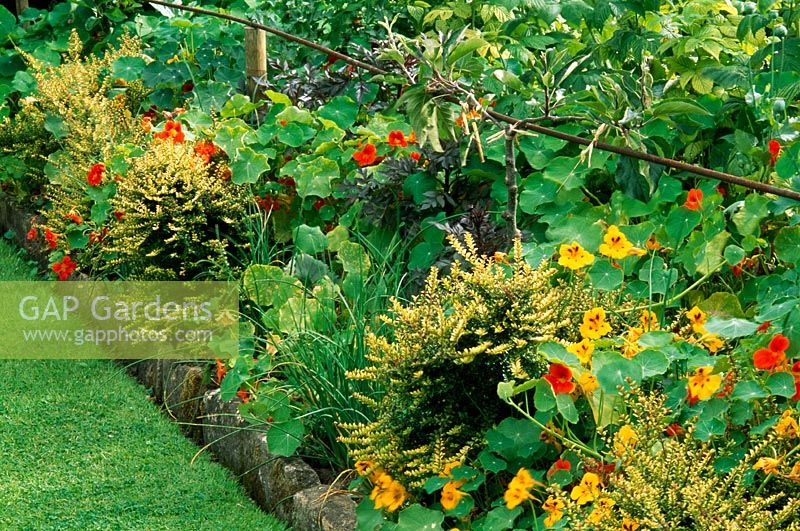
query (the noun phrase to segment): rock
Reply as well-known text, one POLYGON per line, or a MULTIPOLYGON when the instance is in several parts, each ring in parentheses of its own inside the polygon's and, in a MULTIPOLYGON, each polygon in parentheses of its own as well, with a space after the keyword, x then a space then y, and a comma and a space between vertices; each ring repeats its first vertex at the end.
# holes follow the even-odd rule
POLYGON ((285 521, 290 521, 293 508, 293 495, 302 490, 320 485, 319 477, 313 469, 301 459, 295 458, 274 458, 271 462, 259 469, 258 476, 263 488, 265 503, 265 509, 285 521))
POLYGON ((201 423, 197 421, 202 415, 203 396, 207 390, 207 386, 204 382, 204 369, 200 366, 183 363, 174 363, 164 378, 164 406, 171 418, 176 420, 185 434, 197 443, 201 443, 203 435, 201 423))
POLYGON ((331 490, 328 486, 322 485, 302 490, 293 496, 293 510, 289 522, 295 531, 351 531, 356 529, 357 522, 355 502, 346 494, 331 490))

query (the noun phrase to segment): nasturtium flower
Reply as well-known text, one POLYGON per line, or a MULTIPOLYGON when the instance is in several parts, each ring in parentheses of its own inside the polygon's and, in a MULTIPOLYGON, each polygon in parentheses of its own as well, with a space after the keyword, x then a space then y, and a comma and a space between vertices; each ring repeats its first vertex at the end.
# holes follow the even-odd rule
POLYGON ((707 320, 707 315, 699 307, 695 306, 686 312, 686 316, 692 326, 693 331, 696 333, 704 333, 705 331, 704 326, 707 320))
POLYGON ((620 527, 621 531, 635 531, 641 526, 637 521, 626 516, 623 519, 620 527))
POLYGON ((448 511, 455 509, 466 494, 458 489, 460 482, 450 481, 443 486, 441 494, 441 504, 443 508, 448 511))
POLYGON ((585 372, 579 376, 578 382, 581 388, 585 394, 590 394, 594 391, 599 388, 599 384, 597 379, 591 372, 585 372))
POLYGON ((549 470, 547 474, 548 479, 552 475, 559 470, 563 470, 570 471, 572 466, 569 461, 562 458, 558 458, 553 464, 549 470))
POLYGON ((174 143, 180 143, 184 142, 185 136, 182 130, 182 126, 180 122, 176 122, 172 120, 169 120, 165 123, 163 131, 159 132, 154 135, 154 138, 161 140, 168 140, 174 143))
POLYGON ((439 475, 440 478, 447 478, 452 476, 452 471, 457 468, 463 465, 460 461, 452 461, 447 463, 446 463, 442 471, 439 475))
POLYGON ((701 208, 701 202, 703 198, 703 192, 699 189, 693 189, 695 188, 689 190, 686 201, 683 204, 684 207, 690 210, 697 210, 701 208))
POLYGON ((369 474, 375 467, 374 462, 367 460, 360 460, 355 463, 355 469, 360 476, 365 476, 369 474))
POLYGON ((619 456, 623 455, 636 445, 638 440, 638 436, 632 426, 625 424, 627 425, 622 426, 615 436, 614 445, 616 454, 619 456))
POLYGON ((570 393, 575 390, 575 385, 572 381, 572 372, 567 366, 551 362, 549 372, 542 377, 551 384, 554 394, 570 393))
POLYGON ((38 236, 38 232, 36 228, 35 227, 31 227, 26 236, 26 239, 29 241, 36 239, 38 236))
POLYGON ((788 409, 783 412, 783 413, 780 419, 774 428, 775 432, 782 438, 795 438, 800 437, 800 426, 792 414, 792 410, 788 409))
POLYGON ((374 508, 377 510, 384 508, 389 512, 394 512, 404 503, 408 496, 406 489, 398 482, 392 479, 389 475, 385 473, 376 478, 375 485, 369 498, 375 502, 374 508))
POLYGON ((693 403, 699 400, 706 400, 712 397, 714 393, 718 390, 723 380, 719 374, 712 374, 713 367, 709 366, 704 366, 696 369, 693 375, 689 377, 688 384, 688 393, 690 402, 693 403))
POLYGON ((388 144, 392 146, 403 147, 407 147, 408 143, 402 131, 394 130, 389 133, 387 140, 388 144))
POLYGON ((544 522, 545 527, 552 527, 557 522, 563 518, 564 513, 563 510, 566 504, 561 500, 551 496, 546 500, 542 506, 542 509, 549 514, 545 517, 544 522))
POLYGON ((569 352, 575 355, 583 365, 588 365, 591 361, 592 354, 594 349, 594 345, 592 341, 584 337, 580 342, 570 344, 566 349, 569 352))
POLYGON ((52 271, 56 273, 60 281, 65 281, 76 270, 77 264, 73 261, 70 256, 65 256, 61 261, 55 262, 52 266, 52 271))
POLYGON ((653 312, 648 310, 644 310, 640 318, 641 325, 642 331, 652 331, 659 330, 660 327, 657 315, 653 312))
POLYGON ((360 151, 355 152, 352 156, 353 160, 357 162, 360 167, 363 167, 371 165, 375 163, 377 158, 377 148, 373 144, 369 143, 360 151))
POLYGON ((612 509, 615 504, 614 499, 603 497, 605 498, 600 498, 595 502, 593 510, 587 517, 587 522, 594 524, 599 524, 610 515, 612 509))
POLYGON ((90 169, 87 174, 87 181, 89 185, 94 187, 100 185, 105 175, 106 168, 104 163, 98 163, 93 165, 90 169))
POLYGON ((194 150, 195 154, 206 164, 210 163, 212 157, 217 153, 217 149, 216 145, 212 142, 208 141, 198 141, 195 145, 194 150))
POLYGON ((774 139, 768 142, 768 148, 770 155, 770 166, 774 167, 780 154, 782 147, 780 143, 774 139))
POLYGON ((660 250, 663 246, 658 242, 655 234, 651 234, 648 238, 645 244, 646 249, 656 251, 660 250))
POLYGON ((559 251, 560 256, 558 260, 559 265, 574 270, 578 270, 594 262, 595 256, 588 252, 577 242, 573 241, 570 245, 562 244, 559 251))
POLYGON ((599 252, 608 257, 615 259, 621 259, 627 257, 633 246, 627 238, 619 229, 616 225, 609 226, 603 239, 604 243, 600 245, 599 252))
POLYGON ((537 485, 541 486, 541 483, 533 479, 529 472, 524 468, 520 468, 516 475, 509 484, 504 494, 504 500, 508 509, 513 509, 525 501, 533 498, 529 491, 532 488, 537 485))
POLYGON ((753 356, 753 361, 755 368, 763 370, 774 370, 779 368, 786 364, 786 356, 785 351, 790 345, 788 338, 780 334, 776 334, 769 343, 767 348, 758 349, 753 356))
POLYGON ((700 343, 708 350, 712 353, 716 353, 720 349, 724 347, 724 343, 718 334, 710 333, 705 332, 700 339, 700 343))
POLYGON ((584 313, 583 321, 579 329, 580 333, 583 338, 594 339, 598 339, 611 332, 611 326, 605 321, 606 315, 604 309, 599 307, 596 307, 584 313))
POLYGON ((578 505, 584 505, 596 499, 600 496, 600 480, 598 475, 592 472, 588 472, 584 474, 579 485, 573 487, 570 496, 578 505))
POLYGON ((411 152, 409 156, 410 156, 411 160, 412 158, 415 162, 419 162, 421 157, 421 154, 418 152, 411 152))
POLYGON ((776 474, 781 464, 781 460, 779 459, 767 457, 760 457, 752 467, 755 470, 762 470, 766 474, 776 474))
POLYGON ((638 344, 639 339, 644 332, 643 328, 633 327, 629 327, 623 337, 624 342, 622 346, 622 353, 625 357, 630 358, 634 357, 637 354, 644 349, 638 344))
POLYGON ((44 237, 50 249, 54 249, 57 247, 57 243, 58 235, 54 233, 48 228, 46 228, 44 237))

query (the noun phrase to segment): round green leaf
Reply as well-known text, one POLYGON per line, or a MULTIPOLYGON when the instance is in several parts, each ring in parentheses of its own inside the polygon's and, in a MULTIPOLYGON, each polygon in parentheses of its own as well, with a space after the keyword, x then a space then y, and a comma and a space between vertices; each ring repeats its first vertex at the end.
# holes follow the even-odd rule
POLYGON ((788 263, 797 265, 800 261, 800 225, 793 227, 785 227, 778 231, 774 241, 775 251, 778 257, 783 261, 788 263))
POLYGON ((293 230, 293 239, 296 247, 300 250, 310 255, 316 254, 325 250, 328 244, 328 241, 325 235, 319 227, 313 227, 303 224, 293 230))
POLYGON ((253 183, 257 182, 262 173, 270 169, 270 165, 266 156, 255 152, 252 148, 246 147, 237 149, 235 160, 231 165, 232 177, 232 182, 236 184, 253 183))
POLYGON ((788 398, 794 395, 796 391, 794 379, 791 374, 784 372, 778 372, 778 373, 771 374, 767 380, 766 385, 772 395, 784 397, 788 398))
POLYGON ((603 260, 598 260, 589 271, 588 275, 594 288, 607 291, 615 290, 622 284, 624 277, 622 270, 613 266, 610 262, 603 260))

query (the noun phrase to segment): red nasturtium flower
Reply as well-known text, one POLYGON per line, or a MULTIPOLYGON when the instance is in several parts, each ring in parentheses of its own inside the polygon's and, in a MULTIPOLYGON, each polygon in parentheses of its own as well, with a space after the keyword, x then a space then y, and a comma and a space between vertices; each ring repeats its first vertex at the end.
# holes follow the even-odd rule
POLYGON ((164 126, 164 130, 154 135, 155 138, 161 140, 169 140, 175 143, 183 143, 185 136, 182 130, 181 122, 176 122, 172 120, 168 120, 164 126))
POLYGON ((376 158, 377 149, 373 144, 369 143, 360 151, 358 151, 353 154, 352 157, 358 164, 361 167, 368 166, 376 162, 376 158))
POLYGON ((774 166, 776 163, 781 151, 782 147, 778 141, 773 139, 768 142, 768 148, 770 155, 770 166, 774 166))
POLYGON ((785 351, 789 346, 789 340, 781 334, 777 334, 771 340, 767 348, 758 349, 753 356, 753 362, 756 369, 772 371, 779 368, 786 363, 786 356, 785 351))
POLYGON ((549 373, 544 375, 543 378, 548 381, 551 385, 555 394, 570 393, 574 391, 575 385, 572 381, 572 371, 567 366, 556 363, 550 363, 549 373))
POLYGON ((30 241, 36 239, 38 236, 38 232, 36 228, 35 227, 31 227, 26 236, 27 240, 30 241))
POLYGON ((194 90, 194 83, 191 81, 186 81, 182 86, 182 92, 184 93, 188 93, 194 90))
POLYGON ((70 276, 75 269, 76 269, 77 265, 69 256, 65 256, 62 260, 53 264, 52 269, 58 276, 58 280, 65 281, 70 276))
POLYGON ((90 186, 99 186, 101 183, 105 175, 105 165, 102 163, 97 163, 92 166, 87 174, 87 181, 90 186))
POLYGON ((408 143, 402 131, 395 130, 388 133, 388 144, 392 146, 407 147, 408 143))
POLYGON ((243 403, 247 404, 249 401, 249 392, 245 390, 241 390, 237 391, 236 396, 240 398, 241 399, 243 403))
POLYGON ((418 152, 412 152, 410 155, 410 156, 414 161, 419 162, 421 157, 421 154, 418 152))
POLYGON ((66 218, 70 220, 79 225, 83 223, 83 218, 77 212, 71 211, 65 215, 66 218))
POLYGON ((697 210, 701 208, 701 203, 703 196, 703 192, 699 189, 693 189, 695 188, 689 190, 686 201, 683 204, 683 206, 691 210, 697 210))
POLYGON ((125 215, 125 212, 121 210, 115 210, 113 214, 118 221, 121 221, 125 215))
POLYGON ((194 151, 197 156, 206 164, 210 163, 212 157, 217 153, 217 149, 216 145, 212 142, 202 141, 198 141, 195 145, 194 151))
POLYGON ((55 249, 57 245, 57 240, 58 236, 49 229, 45 229, 45 239, 51 249, 55 249))
POLYGON ((547 474, 548 479, 559 470, 564 470, 568 471, 571 470, 571 463, 565 459, 559 458, 553 464, 547 474))
POLYGON ((219 385, 222 381, 228 369, 225 363, 220 359, 216 359, 216 370, 217 382, 219 385))
POLYGON ((771 321, 767 320, 760 324, 756 330, 757 333, 766 333, 766 332, 771 326, 771 321))
POLYGON ((664 431, 665 435, 669 437, 676 437, 684 435, 686 431, 680 424, 676 422, 677 423, 672 423, 667 426, 664 431))

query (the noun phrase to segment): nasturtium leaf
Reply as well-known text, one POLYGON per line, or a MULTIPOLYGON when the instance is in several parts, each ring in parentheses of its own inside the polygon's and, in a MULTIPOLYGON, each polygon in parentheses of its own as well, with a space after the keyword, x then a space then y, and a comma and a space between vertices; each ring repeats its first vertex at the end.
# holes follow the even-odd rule
POLYGON ((759 383, 753 380, 745 380, 736 383, 730 398, 737 400, 741 400, 748 401, 761 398, 768 396, 767 393, 759 383))
POLYGON ((578 413, 571 396, 566 393, 559 393, 556 397, 556 401, 557 409, 564 419, 573 424, 578 421, 578 413))
POLYGON ((258 102, 251 102, 249 97, 242 94, 235 94, 231 99, 226 102, 220 111, 220 115, 224 118, 229 118, 236 117, 248 114, 259 108, 264 103, 258 102))
POLYGON ((541 431, 530 421, 525 419, 505 418, 495 429, 510 442, 510 445, 501 452, 503 456, 525 458, 533 454, 542 443, 539 436, 541 431))
POLYGON ((654 331, 647 332, 641 335, 638 340, 638 343, 641 347, 658 349, 664 347, 673 343, 675 335, 669 331, 652 330, 654 331))
POLYGON ((640 364, 633 360, 621 358, 606 364, 597 371, 597 378, 604 393, 617 393, 618 386, 629 387, 628 379, 632 380, 634 385, 640 382, 642 378, 642 368, 640 364))
POLYGON ((37 83, 34 77, 26 71, 22 70, 16 72, 11 83, 12 88, 20 93, 24 96, 33 93, 36 89, 37 83))
POLYGON ((141 78, 146 64, 143 58, 139 57, 122 57, 112 62, 112 73, 115 78, 118 78, 128 82, 137 80, 141 78))
POLYGON ((724 261, 722 254, 726 243, 729 237, 729 233, 723 231, 718 233, 708 240, 702 251, 698 256, 696 260, 696 269, 697 273, 704 275, 715 271, 724 261))
POLYGON ((797 265, 800 261, 800 226, 786 227, 779 230, 774 241, 775 252, 779 259, 787 263, 797 265))
POLYGON ((3 6, 0 6, 0 44, 6 41, 16 26, 16 18, 10 11, 3 6))
POLYGON ((71 249, 80 249, 85 248, 89 241, 88 235, 81 230, 73 230, 67 233, 67 239, 71 249))
POLYGON ((297 194, 302 198, 313 196, 324 198, 330 196, 332 191, 332 182, 340 177, 339 167, 336 161, 323 157, 319 157, 306 161, 297 163, 297 173, 295 177, 297 185, 297 194))
POLYGON ((580 365, 580 361, 574 354, 567 351, 565 347, 559 343, 548 341, 540 345, 538 350, 540 355, 541 355, 552 362, 558 362, 568 366, 575 366, 580 365))
POLYGON ((711 316, 708 320, 705 326, 708 332, 718 334, 722 337, 728 339, 732 339, 749 336, 755 333, 759 325, 746 319, 736 318, 724 318, 711 316))
POLYGON ((394 531, 432 531, 441 530, 445 516, 441 511, 437 511, 425 508, 418 504, 414 504, 400 512, 397 525, 394 531))
POLYGON ((729 245, 724 249, 723 256, 725 260, 728 265, 735 265, 739 263, 744 259, 746 254, 744 250, 740 247, 736 245, 729 245))
POLYGON ((279 128, 277 134, 277 139, 281 142, 291 147, 298 147, 302 145, 312 138, 313 138, 317 131, 314 128, 304 124, 292 123, 288 123, 284 126, 279 128))
POLYGON ((271 168, 266 156, 256 152, 251 148, 245 147, 237 150, 231 167, 232 175, 231 179, 234 184, 254 183, 258 182, 260 175, 271 168))
POLYGON ((624 275, 621 269, 615 267, 609 262, 605 260, 596 260, 594 264, 589 271, 588 275, 593 287, 600 290, 609 291, 617 289, 623 282, 624 275))
POLYGON ((371 531, 375 531, 383 526, 386 521, 381 510, 374 509, 374 501, 365 496, 356 509, 357 524, 356 528, 360 530, 371 531))
POLYGON ((528 214, 533 214, 537 213, 539 205, 552 202, 555 198, 559 187, 558 183, 544 178, 541 174, 532 174, 524 180, 521 192, 519 198, 519 206, 522 211, 528 214))
POLYGON ((280 104, 287 106, 287 107, 292 105, 291 99, 287 95, 277 92, 270 90, 266 90, 265 94, 273 103, 280 104))
POLYGON ((260 264, 252 264, 244 272, 242 282, 245 296, 263 308, 271 306, 280 306, 293 297, 299 297, 302 293, 302 285, 297 279, 286 273, 280 268, 276 266, 260 264))
POLYGON ((328 232, 326 236, 328 243, 327 247, 329 251, 334 252, 338 251, 342 243, 348 241, 349 236, 349 232, 347 228, 341 225, 337 225, 334 229, 328 232))
POLYGON ((730 409, 730 416, 732 424, 736 426, 744 426, 752 417, 754 409, 752 403, 744 400, 738 400, 733 403, 730 409))
POLYGON ((354 123, 358 114, 359 108, 358 104, 349 98, 342 96, 337 96, 324 106, 320 108, 318 112, 321 117, 333 121, 341 130, 346 130, 351 127, 354 123))
POLYGON ((435 261, 444 248, 443 244, 439 244, 423 241, 413 247, 410 253, 408 268, 413 269, 428 269, 435 261))
POLYGON ((672 245, 677 247, 692 231, 702 220, 702 216, 700 212, 688 209, 682 206, 674 207, 667 217, 665 227, 667 234, 671 240, 672 245))
POLYGON ((663 374, 669 367, 669 360, 665 354, 658 350, 651 349, 647 349, 638 353, 633 359, 641 365, 642 378, 648 378, 654 376, 663 374))
POLYGON ((522 512, 522 507, 516 507, 513 509, 508 509, 504 504, 488 512, 485 517, 476 521, 473 528, 483 531, 503 531, 514 528, 514 523, 522 512))
POLYGON ((551 385, 548 381, 541 379, 536 383, 534 395, 534 406, 537 411, 549 411, 556 406, 556 399, 551 385))
POLYGON ((45 119, 44 126, 46 130, 53 134, 56 139, 61 138, 67 135, 69 131, 64 120, 59 116, 51 114, 48 114, 45 119))
POLYGON ((267 432, 267 443, 270 453, 279 456, 291 456, 302 443, 305 432, 305 428, 302 422, 296 419, 292 419, 285 422, 272 424, 267 432))
POLYGON ((640 280, 648 284, 648 291, 652 294, 666 294, 668 289, 678 280, 678 271, 672 268, 668 269, 663 259, 659 256, 653 256, 644 263, 639 271, 638 276, 640 280))
POLYGON ((766 382, 766 385, 772 395, 784 397, 788 398, 793 396, 796 391, 794 378, 791 374, 784 372, 778 372, 769 376, 766 382))
POLYGON ((328 241, 325 235, 319 227, 313 227, 303 224, 293 230, 293 240, 297 248, 301 251, 310 255, 316 254, 325 250, 328 244, 328 241))
POLYGON ((344 271, 348 273, 366 274, 369 270, 371 266, 371 261, 369 256, 362 245, 355 242, 345 241, 340 244, 337 255, 342 264, 344 271))
POLYGON ((726 421, 716 418, 709 418, 701 417, 697 423, 693 435, 699 440, 704 442, 710 440, 712 437, 724 435, 726 430, 726 421))
POLYGON ((580 187, 584 181, 583 176, 585 173, 586 169, 577 157, 556 157, 545 167, 543 172, 544 178, 559 183, 561 187, 568 190, 580 187))
POLYGON ((482 451, 478 456, 478 461, 484 469, 495 474, 503 471, 507 469, 507 462, 497 456, 487 448, 482 451))
POLYGON ((760 224, 763 219, 769 215, 768 205, 771 200, 760 194, 750 194, 745 197, 743 206, 737 212, 732 215, 732 221, 742 236, 752 235, 756 236, 760 236, 760 224))

